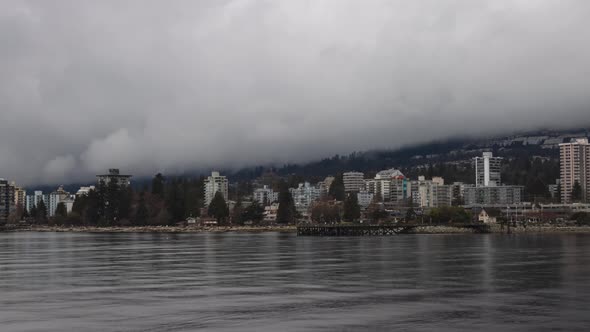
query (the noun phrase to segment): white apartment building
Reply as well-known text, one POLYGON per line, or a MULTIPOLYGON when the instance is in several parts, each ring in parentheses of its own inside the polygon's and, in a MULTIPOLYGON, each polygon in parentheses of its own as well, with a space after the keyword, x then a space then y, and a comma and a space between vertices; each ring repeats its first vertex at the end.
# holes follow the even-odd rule
POLYGON ((374 194, 367 191, 361 191, 357 193, 357 198, 359 206, 363 209, 365 209, 370 205, 373 200, 374 196, 374 194))
POLYGON ((221 193, 226 201, 228 200, 228 181, 225 176, 221 176, 219 172, 214 171, 205 181, 204 188, 205 202, 205 206, 209 206, 214 197, 217 192, 221 193))
POLYGON ((446 185, 444 183, 444 179, 440 177, 434 177, 430 180, 426 180, 424 176, 419 176, 418 181, 411 181, 408 185, 408 190, 411 194, 414 205, 424 208, 431 208, 443 206, 450 206, 452 203, 452 186, 446 185))
POLYGON ((343 173, 343 180, 345 191, 345 192, 349 193, 350 192, 358 192, 364 189, 365 185, 364 180, 364 173, 360 172, 345 172, 347 173, 343 173))
POLYGON ((56 208, 57 210, 57 206, 61 201, 59 192, 54 192, 49 194, 45 194, 41 191, 34 191, 33 195, 26 195, 26 205, 25 207, 29 213, 33 207, 37 207, 40 202, 43 201, 47 210, 47 216, 51 217, 55 216, 56 208))
POLYGON ((87 187, 80 187, 78 191, 76 192, 75 196, 86 196, 88 195, 90 191, 92 191, 96 189, 95 186, 89 186, 87 187))
POLYGON ((502 158, 498 157, 493 157, 492 152, 483 152, 482 157, 475 157, 474 160, 475 171, 476 181, 476 186, 480 187, 481 186, 497 186, 501 185, 501 166, 502 158))
POLYGON ((392 168, 393 169, 384 170, 377 173, 374 179, 368 180, 365 181, 365 190, 376 196, 380 197, 383 202, 391 201, 395 202, 404 199, 404 175, 399 170, 392 168))
POLYGON ((320 188, 315 187, 311 186, 309 182, 300 183, 297 188, 290 188, 289 190, 292 196, 294 202, 296 210, 302 215, 306 215, 312 203, 320 198, 321 194, 320 188))
POLYGON ((270 188, 266 185, 264 185, 263 188, 255 189, 253 193, 253 197, 255 201, 264 206, 269 205, 272 203, 277 202, 278 200, 279 193, 270 188))
POLYGON ((582 189, 582 202, 590 202, 590 145, 587 138, 573 139, 570 143, 565 143, 559 144, 560 152, 560 172, 561 194, 561 199, 562 203, 571 203, 572 199, 571 194, 575 183, 578 182, 582 189))

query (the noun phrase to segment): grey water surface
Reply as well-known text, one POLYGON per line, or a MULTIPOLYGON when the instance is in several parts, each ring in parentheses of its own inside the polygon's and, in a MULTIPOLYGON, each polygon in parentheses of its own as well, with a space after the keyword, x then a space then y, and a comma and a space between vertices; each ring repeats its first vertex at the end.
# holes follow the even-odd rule
POLYGON ((338 238, 306 238, 277 233, 248 234, 54 233, 0 233, 0 331, 333 331, 590 331, 590 235, 403 235, 390 237, 338 238))

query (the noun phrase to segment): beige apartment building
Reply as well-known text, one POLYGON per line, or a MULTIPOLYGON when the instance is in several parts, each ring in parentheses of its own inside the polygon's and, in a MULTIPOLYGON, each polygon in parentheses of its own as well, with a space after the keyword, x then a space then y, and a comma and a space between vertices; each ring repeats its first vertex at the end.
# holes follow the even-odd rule
POLYGON ((582 191, 581 201, 588 202, 590 198, 590 145, 587 138, 573 139, 570 143, 565 143, 559 144, 560 152, 560 167, 561 199, 563 203, 572 203, 572 191, 576 182, 580 184, 582 191))

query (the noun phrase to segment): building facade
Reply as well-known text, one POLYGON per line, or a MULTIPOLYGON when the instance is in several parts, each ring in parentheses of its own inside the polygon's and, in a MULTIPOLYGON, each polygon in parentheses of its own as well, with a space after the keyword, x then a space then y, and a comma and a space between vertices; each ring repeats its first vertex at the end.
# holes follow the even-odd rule
POLYGON ((560 171, 561 199, 562 203, 570 203, 573 201, 572 194, 576 181, 581 187, 581 202, 590 202, 590 145, 587 138, 580 138, 571 141, 573 142, 559 144, 560 152, 560 171))
POLYGON ((370 205, 374 198, 374 194, 370 192, 366 191, 361 191, 357 193, 357 198, 359 206, 363 209, 366 209, 370 205))
MULTIPOLYGON (((37 207, 42 200, 47 210, 47 217, 54 217, 56 212, 57 206, 62 200, 59 192, 53 192, 49 194, 45 194, 41 191, 34 191, 33 195, 27 195, 25 201, 26 202, 25 207, 28 212, 32 211, 33 207, 37 207)), ((65 196, 63 200, 67 200, 70 196, 65 196)))
POLYGON ((396 169, 388 169, 377 173, 374 179, 365 180, 365 190, 377 197, 379 197, 381 202, 397 202, 407 198, 407 182, 402 172, 396 169))
POLYGON ((523 186, 501 186, 479 187, 471 185, 473 186, 466 186, 464 194, 465 196, 465 205, 470 206, 481 206, 504 205, 510 205, 522 203, 522 199, 524 188, 523 186))
POLYGON ((423 208, 431 208, 445 206, 450 206, 452 203, 452 197, 453 187, 444 183, 444 179, 440 177, 434 177, 430 180, 426 180, 424 176, 419 176, 418 180, 409 182, 407 190, 411 198, 414 205, 423 208))
POLYGON ((270 188, 266 185, 264 185, 263 188, 255 189, 253 193, 253 197, 255 201, 264 206, 270 205, 270 204, 278 201, 278 199, 279 193, 270 188))
POLYGON ((210 206, 209 205, 215 196, 216 193, 219 192, 222 194, 226 202, 228 201, 228 181, 225 176, 221 176, 219 172, 212 172, 211 176, 206 179, 204 185, 204 190, 205 202, 206 206, 210 206))
POLYGON ((12 182, 12 186, 13 186, 15 191, 14 196, 15 206, 24 208, 26 201, 25 203, 26 195, 26 190, 23 188, 16 185, 15 182, 12 182))
POLYGON ((126 175, 120 174, 120 173, 119 169, 109 169, 109 173, 107 174, 97 175, 98 184, 101 184, 108 185, 113 181, 120 187, 128 187, 130 184, 131 175, 126 175))
POLYGON ((318 184, 321 191, 321 196, 323 197, 327 197, 329 194, 330 189, 333 182, 334 182, 335 178, 331 176, 328 176, 322 181, 318 184))
POLYGON ((358 192, 364 189, 365 185, 364 180, 364 173, 360 172, 345 172, 347 173, 343 173, 343 180, 345 191, 345 192, 349 193, 352 192, 358 192))
POLYGON ((97 188, 94 186, 89 186, 87 187, 80 187, 78 191, 77 191, 75 195, 76 197, 81 196, 86 196, 91 192, 89 191, 93 191, 97 188))
POLYGON ((0 224, 5 224, 8 220, 10 216, 15 210, 16 205, 15 204, 15 187, 6 180, 0 178, 0 224))
POLYGON ((498 157, 493 157, 493 154, 490 152, 484 152, 482 157, 475 157, 474 161, 476 181, 476 186, 497 186, 501 185, 501 168, 502 158, 498 157))
POLYGON ((289 190, 292 196, 297 212, 305 216, 308 214, 308 211, 314 201, 318 200, 321 195, 321 189, 310 185, 310 183, 306 182, 304 183, 300 183, 297 188, 290 188, 289 190))

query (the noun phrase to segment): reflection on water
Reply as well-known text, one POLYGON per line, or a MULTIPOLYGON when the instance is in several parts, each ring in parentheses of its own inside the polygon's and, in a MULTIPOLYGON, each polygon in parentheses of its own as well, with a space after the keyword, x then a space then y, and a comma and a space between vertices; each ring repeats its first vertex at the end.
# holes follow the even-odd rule
POLYGON ((590 235, 417 235, 357 238, 299 238, 290 234, 146 234, 0 233, 0 331, 7 331, 289 331, 316 331, 402 330, 423 331, 515 331, 588 330, 590 323, 587 307, 590 302, 590 235))

